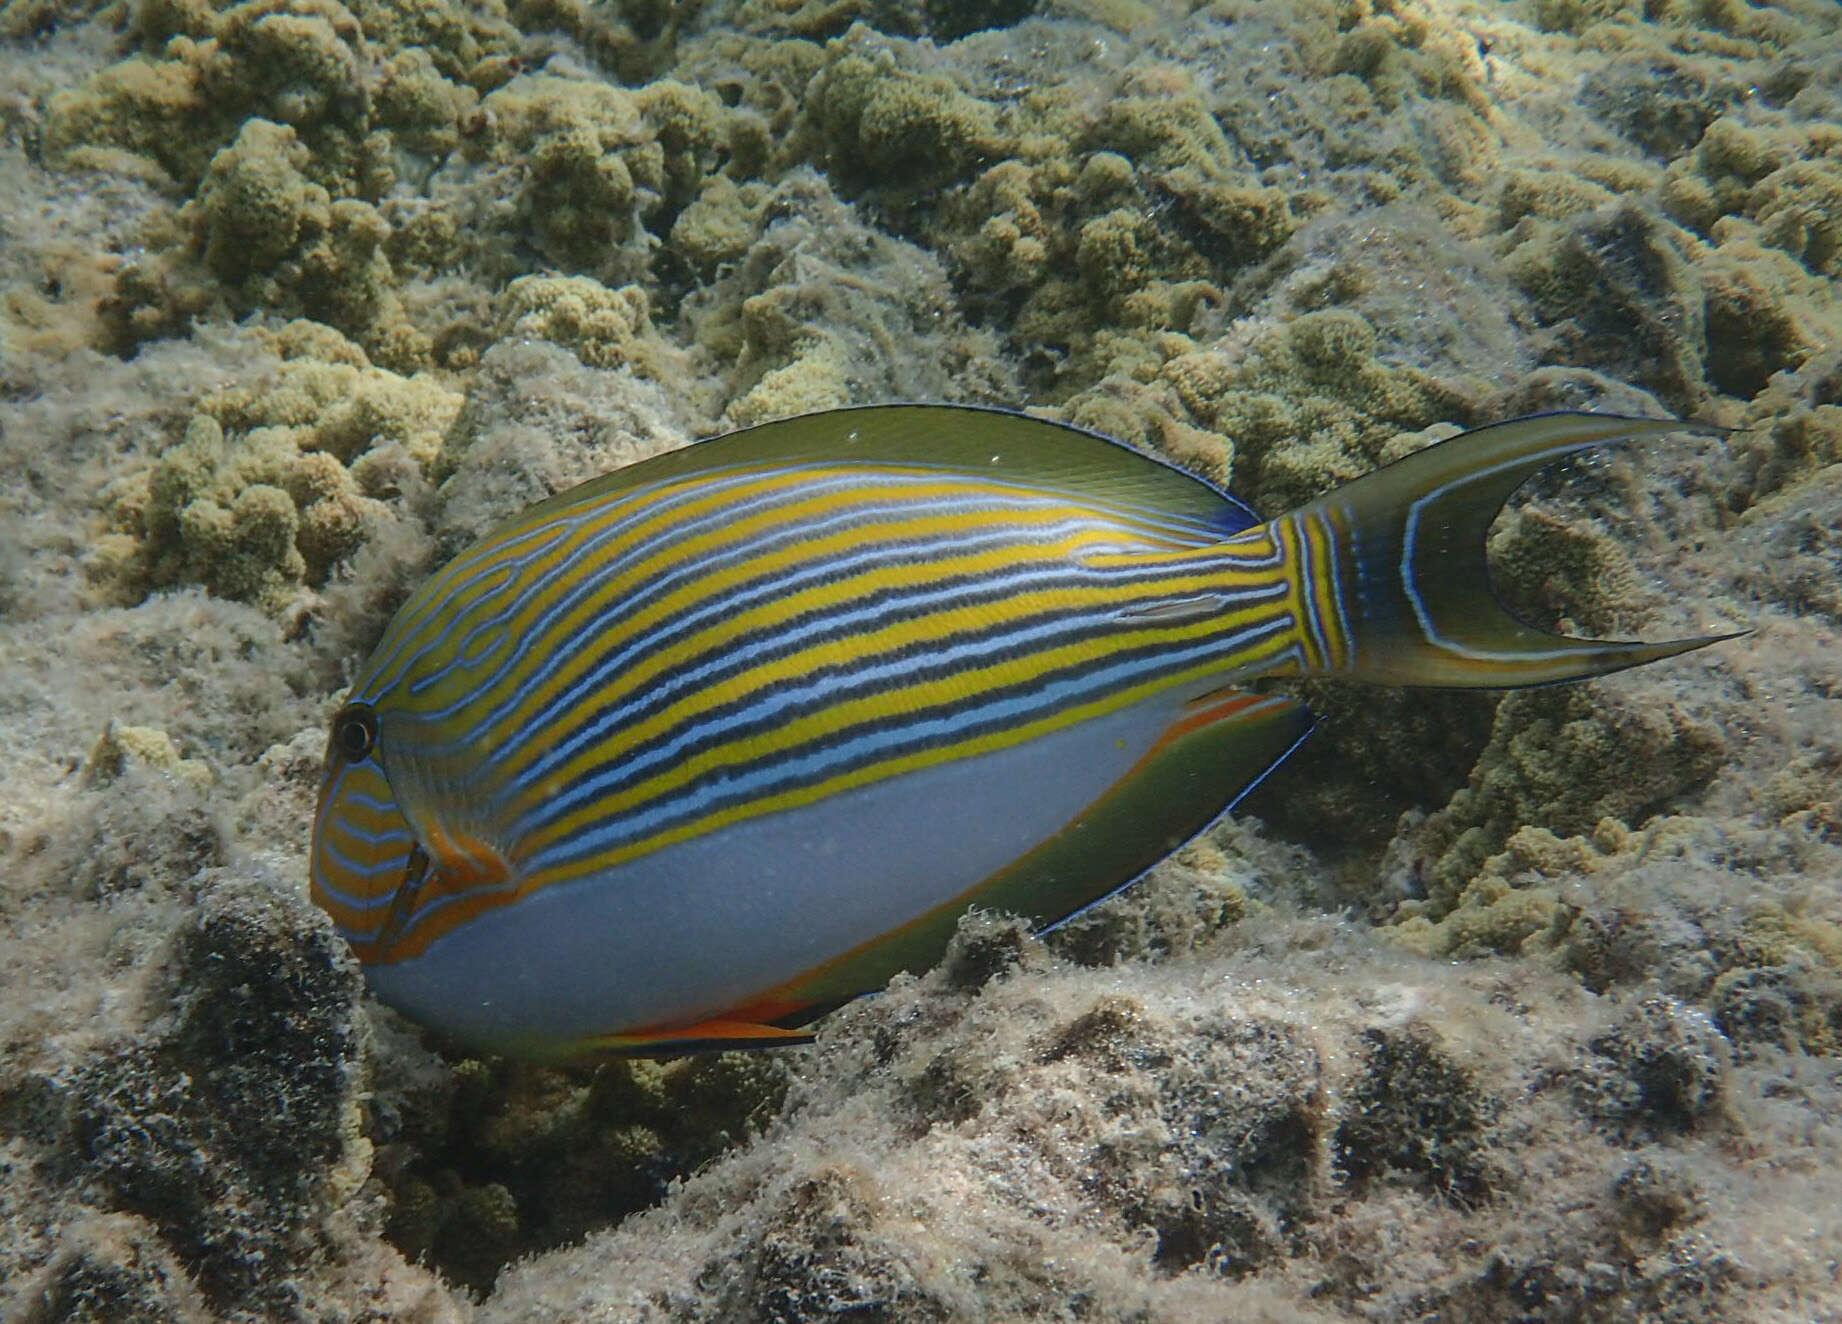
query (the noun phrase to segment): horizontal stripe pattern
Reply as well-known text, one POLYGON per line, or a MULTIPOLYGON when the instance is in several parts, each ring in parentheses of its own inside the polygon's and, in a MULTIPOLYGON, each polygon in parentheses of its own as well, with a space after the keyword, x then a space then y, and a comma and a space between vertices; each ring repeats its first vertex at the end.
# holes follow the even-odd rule
MULTIPOLYGON (((469 854, 467 868, 438 870, 392 943, 389 959, 405 959, 484 911, 702 833, 914 769, 1019 743, 1174 688, 1297 669, 1346 646, 1333 591, 1300 591, 1290 570, 1298 556, 1329 566, 1328 528, 1263 526, 1229 538, 1198 522, 954 470, 869 463, 719 469, 548 507, 492 537, 435 575, 399 614, 352 695, 378 712, 382 756, 402 811, 434 851, 432 824, 469 854)), ((381 908, 372 889, 398 882, 378 870, 349 873, 328 909, 360 939, 381 908)))

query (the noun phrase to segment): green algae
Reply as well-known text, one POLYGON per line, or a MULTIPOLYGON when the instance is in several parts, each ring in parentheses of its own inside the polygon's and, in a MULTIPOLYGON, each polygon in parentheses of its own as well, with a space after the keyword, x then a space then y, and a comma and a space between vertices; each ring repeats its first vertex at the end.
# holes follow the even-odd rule
POLYGON ((294 606, 305 588, 325 583, 332 571, 395 517, 380 498, 391 491, 390 471, 365 462, 373 453, 396 449, 420 466, 432 465, 459 415, 462 399, 426 377, 406 378, 369 365, 362 352, 318 324, 294 323, 276 339, 284 358, 266 388, 232 388, 208 395, 151 468, 123 480, 110 494, 112 540, 101 548, 92 572, 129 597, 163 585, 200 583, 222 597, 252 602, 276 614, 294 606))

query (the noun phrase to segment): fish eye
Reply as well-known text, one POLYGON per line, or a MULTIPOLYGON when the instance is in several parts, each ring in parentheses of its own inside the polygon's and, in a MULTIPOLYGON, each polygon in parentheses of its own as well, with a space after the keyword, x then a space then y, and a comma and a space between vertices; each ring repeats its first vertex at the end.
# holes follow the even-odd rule
POLYGON ((378 731, 377 714, 367 705, 354 703, 342 708, 334 717, 332 725, 333 744, 344 758, 351 762, 360 762, 367 758, 374 749, 378 731))

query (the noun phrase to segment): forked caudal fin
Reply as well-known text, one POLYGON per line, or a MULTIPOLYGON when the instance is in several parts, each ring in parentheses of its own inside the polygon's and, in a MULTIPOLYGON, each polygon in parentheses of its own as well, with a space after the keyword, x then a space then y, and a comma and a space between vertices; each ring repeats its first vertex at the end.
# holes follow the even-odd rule
POLYGON ((1506 500, 1532 474, 1567 455, 1587 448, 1680 431, 1719 436, 1722 430, 1708 425, 1579 413, 1552 413, 1522 418, 1455 436, 1327 494, 1284 519, 1300 555, 1300 571, 1312 603, 1310 626, 1326 669, 1386 684, 1485 688, 1535 685, 1598 675, 1699 648, 1733 634, 1650 643, 1575 639, 1533 628, 1506 611, 1492 590, 1484 556, 1487 531, 1506 500))

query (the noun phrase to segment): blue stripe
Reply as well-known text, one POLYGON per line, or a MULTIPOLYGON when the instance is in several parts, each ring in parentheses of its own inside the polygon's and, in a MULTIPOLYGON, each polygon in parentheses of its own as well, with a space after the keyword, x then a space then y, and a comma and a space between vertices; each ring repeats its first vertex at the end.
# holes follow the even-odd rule
MULTIPOLYGON (((1005 698, 976 709, 979 727, 1019 727, 1044 713, 1078 705, 1096 695, 1122 689, 1150 675, 1182 669, 1185 665, 1228 649, 1247 649, 1291 626, 1283 618, 1225 639, 1215 637, 1183 649, 1161 649, 1142 659, 1084 671, 1021 696, 1005 698)), ((846 741, 828 744, 808 754, 782 758, 724 780, 725 802, 766 798, 790 786, 814 783, 847 768, 889 757, 907 745, 927 745, 965 734, 972 724, 964 713, 949 718, 912 720, 846 741)), ((608 818, 533 856, 525 868, 534 873, 572 863, 653 833, 672 818, 696 818, 717 808, 709 803, 686 803, 687 797, 680 797, 608 818)))
MULTIPOLYGON (((761 473, 739 473, 703 486, 678 482, 679 492, 670 492, 671 483, 651 484, 622 493, 618 501, 586 507, 561 519, 558 525, 571 534, 628 505, 637 507, 630 514, 599 527, 553 570, 533 579, 520 595, 496 614, 475 626, 457 651, 462 651, 480 631, 503 624, 538 593, 571 576, 580 564, 642 523, 657 519, 684 504, 762 479, 761 473)), ((664 529, 656 540, 649 539, 617 560, 593 568, 603 577, 717 524, 771 506, 776 501, 798 500, 811 488, 796 488, 763 496, 737 506, 721 507, 696 521, 664 529)), ((463 581, 453 589, 475 597, 402 665, 406 670, 437 649, 468 616, 490 605, 499 585, 463 581)), ((412 683, 411 693, 421 693, 447 675, 459 659, 412 683)), ((508 564, 521 570, 550 549, 553 543, 508 564)), ((366 689, 379 694, 398 682, 399 677, 381 678, 366 689)), ((534 641, 544 638, 549 620, 543 617, 526 637, 534 641)), ((473 563, 464 556, 449 568, 462 573, 473 563)), ((500 544, 486 543, 478 551, 496 553, 500 544)), ((553 613, 580 599, 581 588, 553 613)))
MULTIPOLYGON (((326 873, 316 860, 314 872, 321 890, 346 908, 360 912, 370 912, 387 906, 395 894, 394 886, 388 887, 372 898, 361 900, 332 885, 326 873)), ((389 875, 400 862, 394 856, 379 867, 376 861, 369 865, 363 865, 332 843, 330 839, 322 839, 318 853, 326 856, 353 876, 368 879, 389 875)), ((402 840, 407 844, 411 839, 406 836, 402 840)))
MULTIPOLYGON (((694 482, 681 477, 623 491, 610 507, 607 496, 554 524, 545 524, 503 544, 494 542, 478 550, 494 552, 550 528, 565 527, 571 531, 643 496, 656 496, 632 515, 605 527, 496 615, 478 624, 457 650, 457 660, 414 682, 412 693, 423 693, 459 664, 475 633, 503 623, 558 577, 568 576, 587 557, 637 524, 714 493, 792 473, 835 470, 835 461, 780 466, 769 471, 745 466, 711 470, 694 482)), ((594 568, 594 574, 603 578, 706 531, 710 526, 863 484, 864 474, 858 469, 833 479, 773 491, 666 530, 619 560, 594 568)), ((1126 503, 1088 502, 1097 513, 1123 515, 1147 529, 1165 532, 1195 547, 1220 542, 1220 531, 1203 521, 1172 517, 1169 512, 1126 503)), ((387 674, 388 656, 364 691, 379 695, 396 683, 402 673, 440 646, 458 626, 492 597, 492 588, 462 582, 450 591, 476 593, 478 598, 456 614, 411 657, 397 664, 395 674, 387 674)), ((1015 499, 983 502, 979 509, 1039 509, 1059 503, 1063 495, 1020 483, 980 477, 981 487, 1015 493, 1015 499)), ((931 485, 965 475, 947 466, 905 465, 876 474, 877 485, 931 485)), ((504 665, 513 665, 538 641, 547 638, 557 615, 566 612, 595 590, 593 577, 531 626, 525 643, 504 665)), ((466 572, 472 561, 465 555, 445 569, 430 586, 433 591, 466 572)), ((822 528, 849 527, 849 516, 804 526, 805 537, 822 528)), ((555 540, 507 565, 521 569, 550 549, 555 540)), ((933 502, 917 502, 904 508, 917 515, 937 507, 933 502)), ((733 555, 699 562, 705 569, 733 562, 733 555)), ((552 666, 561 666, 573 652, 564 647, 552 657, 552 666)), ((486 684, 487 689, 496 684, 497 673, 486 684)), ((789 541, 801 535, 789 530, 789 541)))
MULTIPOLYGON (((842 676, 825 672, 797 687, 777 689, 743 703, 726 717, 692 723, 673 738, 644 751, 623 750, 617 768, 586 776, 527 812, 511 828, 512 839, 520 839, 586 802, 639 782, 639 773, 674 759, 695 741, 722 739, 771 719, 804 702, 822 701, 830 707, 863 693, 900 688, 922 670, 943 671, 955 666, 970 667, 1008 652, 1020 652, 1094 634, 1097 625, 1107 633, 1117 633, 1117 625, 1104 617, 1084 617, 1056 614, 1027 628, 983 633, 959 645, 920 655, 893 658, 879 665, 863 666, 842 676)), ((1216 636, 1189 650, 1161 656, 1189 657, 1236 648, 1235 642, 1216 636)), ((1285 586, 1277 583, 1268 595, 1284 595, 1285 586)), ((1272 628, 1283 628, 1291 623, 1280 616, 1272 628)))
MULTIPOLYGON (((777 622, 747 644, 730 646, 701 664, 667 673, 619 707, 599 711, 572 726, 569 734, 519 775, 535 778, 611 734, 619 725, 666 706, 682 694, 722 673, 745 671, 748 665, 899 614, 913 618, 932 608, 965 606, 971 598, 998 600, 1032 590, 1043 592, 1087 586, 1095 582, 1151 581, 1145 569, 1138 565, 1098 568, 1064 566, 1036 567, 997 578, 987 572, 864 594, 853 609, 812 613, 798 629, 785 628, 790 622, 777 622)), ((740 604, 725 597, 700 608, 675 631, 651 632, 598 662, 582 679, 497 747, 495 763, 502 764, 538 731, 550 732, 569 710, 599 692, 613 677, 689 632, 688 627, 711 617, 734 613, 740 604)), ((821 564, 808 573, 815 578, 836 578, 841 567, 870 568, 887 560, 888 547, 879 545, 841 562, 821 564)), ((743 601, 782 594, 795 584, 768 578, 743 601)), ((417 750, 427 758, 458 752, 471 741, 467 738, 417 750)), ((1221 594, 1224 608, 1259 599, 1245 594, 1233 599, 1221 594)), ((461 783, 469 784, 493 769, 478 769, 461 783)))
MULTIPOLYGON (((510 695, 477 721, 476 726, 496 724, 538 687, 596 643, 608 637, 653 602, 685 584, 828 533, 866 523, 887 523, 954 508, 952 501, 914 502, 894 508, 865 505, 878 512, 875 519, 863 519, 861 510, 808 524, 778 525, 719 554, 708 555, 651 579, 592 620, 592 627, 558 634, 557 621, 606 588, 606 582, 634 563, 662 559, 682 538, 770 507, 774 503, 764 500, 721 510, 673 535, 650 541, 629 554, 592 568, 565 597, 529 625, 514 652, 489 675, 475 678, 467 698, 417 715, 438 722, 463 710, 480 693, 498 690, 501 678, 534 649, 555 639, 543 661, 510 695)), ((760 595, 773 596, 795 581, 802 584, 826 577, 840 564, 868 566, 887 559, 890 550, 908 545, 908 540, 886 540, 834 561, 818 562, 798 575, 759 580, 760 595)), ((605 660, 530 720, 529 727, 541 727, 606 679, 611 663, 605 660)), ((672 622, 662 622, 633 647, 659 649, 680 636, 663 633, 672 622)), ((992 510, 1042 509, 1042 503, 993 503, 992 510)), ((805 488, 792 495, 803 501, 819 488, 805 488)), ((847 489, 855 484, 842 480, 821 490, 847 489)), ((732 610, 733 597, 717 600, 722 610, 732 610)), ((630 665, 633 653, 619 655, 619 665, 630 665)), ((412 692, 427 688, 420 680, 412 692)))
POLYGON ((522 568, 549 551, 556 541, 564 540, 583 522, 579 519, 551 520, 502 543, 483 544, 453 561, 436 573, 391 623, 369 668, 372 677, 351 695, 351 701, 367 700, 401 682, 402 675, 438 646, 479 603, 462 601, 456 615, 448 616, 458 593, 475 591, 477 585, 467 578, 477 557, 549 535, 544 545, 507 563, 510 568, 522 568), (441 626, 432 637, 425 634, 430 622, 441 619, 441 626), (406 658, 398 655, 418 640, 422 646, 406 658), (428 612, 408 617, 416 604, 427 604, 428 612))
MULTIPOLYGON (((1329 569, 1332 589, 1332 603, 1336 613, 1338 636, 1346 656, 1344 664, 1346 668, 1354 649, 1354 640, 1347 612, 1342 575, 1343 532, 1327 511, 1323 517, 1328 544, 1331 549, 1329 569)), ((1346 525, 1351 518, 1348 506, 1337 507, 1343 512, 1346 525)))
POLYGON ((1562 647, 1559 636, 1533 650, 1504 650, 1472 648, 1449 639, 1438 630, 1419 593, 1413 563, 1422 510, 1457 487, 1470 486, 1506 470, 1524 467, 1540 468, 1563 455, 1592 447, 1596 442, 1573 442, 1555 446, 1532 457, 1525 455, 1485 468, 1475 470, 1433 489, 1411 503, 1405 522, 1399 580, 1427 643, 1462 658, 1478 660, 1500 660, 1542 662, 1564 657, 1596 656, 1606 645, 1596 642, 1574 647, 1562 647))
POLYGON ((1310 531, 1301 517, 1293 516, 1287 521, 1297 545, 1300 562, 1297 579, 1300 590, 1299 597, 1305 626, 1317 651, 1320 664, 1328 661, 1329 646, 1319 619, 1315 600, 1316 570, 1310 531))

